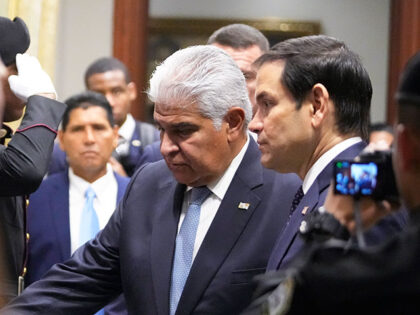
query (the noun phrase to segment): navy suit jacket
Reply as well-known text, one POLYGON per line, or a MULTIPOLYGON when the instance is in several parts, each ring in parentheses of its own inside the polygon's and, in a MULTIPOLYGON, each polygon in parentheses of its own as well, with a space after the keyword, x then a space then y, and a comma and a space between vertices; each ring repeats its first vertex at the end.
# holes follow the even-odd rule
MULTIPOLYGON (((172 263, 179 218, 186 186, 178 184, 163 160, 142 167, 134 174, 124 197, 107 225, 97 237, 78 250, 68 262, 54 266, 45 277, 28 288, 3 312, 13 314, 54 313, 57 308, 68 314, 82 310, 94 312, 112 298, 124 291, 129 313, 169 315, 169 297, 172 263)), ((255 142, 251 138, 249 146, 196 256, 182 294, 176 314, 237 314, 249 304, 255 285, 251 278, 265 271, 266 264, 278 233, 286 223, 290 204, 301 181, 293 174, 281 174, 263 168, 260 162, 260 153, 255 142), (242 203, 250 204, 246 209, 238 204, 242 203)))
MULTIPOLYGON (((30 196, 29 202, 27 224, 27 229, 30 236, 28 258, 28 270, 25 280, 28 285, 40 279, 54 264, 65 261, 71 257, 71 249, 69 217, 69 185, 68 172, 66 171, 51 175, 43 181, 38 190, 30 196)), ((129 182, 128 178, 119 176, 118 174, 114 173, 118 185, 117 198, 117 204, 123 196, 129 182)), ((124 307, 121 303, 114 303, 109 307, 105 308, 105 314, 126 314, 124 307)))
POLYGON ((142 156, 140 157, 138 161, 137 168, 138 168, 147 163, 155 162, 160 160, 164 158, 163 157, 160 151, 160 139, 159 141, 152 142, 154 143, 148 145, 144 148, 142 156))
MULTIPOLYGON (((279 236, 268 263, 267 270, 284 269, 302 248, 304 244, 304 240, 298 234, 299 228, 304 216, 308 214, 323 205, 325 201, 330 183, 333 178, 333 170, 334 160, 343 159, 353 160, 364 149, 366 145, 363 141, 353 145, 339 154, 333 161, 328 164, 325 168, 318 176, 312 185, 304 196, 291 216, 288 223, 285 228, 279 236)), ((365 235, 368 244, 382 241, 393 233, 401 231, 406 222, 404 219, 406 211, 387 217, 379 224, 368 231, 365 235)))

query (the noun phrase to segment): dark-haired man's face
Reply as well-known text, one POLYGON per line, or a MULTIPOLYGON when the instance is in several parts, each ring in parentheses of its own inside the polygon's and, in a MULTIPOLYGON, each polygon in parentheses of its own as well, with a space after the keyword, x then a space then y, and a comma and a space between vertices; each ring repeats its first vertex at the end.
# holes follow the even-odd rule
POLYGON ((311 122, 312 113, 311 104, 305 100, 300 109, 296 109, 296 102, 288 89, 284 87, 280 79, 282 75, 284 67, 284 63, 269 63, 263 64, 257 73, 256 95, 257 105, 257 110, 249 126, 250 130, 258 134, 258 142, 261 153, 261 161, 264 166, 282 173, 292 172, 301 175, 305 169, 303 169, 308 162, 313 146, 313 130, 311 122))
POLYGON ((16 96, 11 90, 8 81, 8 76, 17 74, 17 69, 15 64, 6 67, 6 75, 1 78, 1 81, 4 94, 5 105, 4 114, 3 118, 5 122, 8 122, 18 120, 23 115, 23 111, 26 104, 16 96))
POLYGON ((245 78, 247 86, 249 98, 251 102, 254 113, 256 103, 255 98, 256 74, 255 70, 252 66, 253 62, 263 54, 260 48, 256 45, 251 46, 246 48, 235 48, 228 46, 216 43, 212 44, 212 45, 220 48, 232 57, 242 72, 245 78))
POLYGON ((110 158, 112 153, 116 146, 118 137, 118 128, 111 126, 107 116, 107 112, 102 107, 96 106, 91 106, 87 108, 77 108, 72 110, 69 115, 69 120, 65 130, 60 130, 58 134, 61 148, 66 152, 67 158, 70 166, 76 175, 90 182, 92 182, 106 174, 106 165, 110 158))
POLYGON ((134 82, 127 83, 124 74, 121 70, 114 70, 106 72, 93 74, 87 79, 87 89, 103 94, 111 105, 115 122, 120 128, 125 121, 127 116, 130 111, 131 106, 131 102, 135 100, 137 96, 136 86, 135 86, 134 82))

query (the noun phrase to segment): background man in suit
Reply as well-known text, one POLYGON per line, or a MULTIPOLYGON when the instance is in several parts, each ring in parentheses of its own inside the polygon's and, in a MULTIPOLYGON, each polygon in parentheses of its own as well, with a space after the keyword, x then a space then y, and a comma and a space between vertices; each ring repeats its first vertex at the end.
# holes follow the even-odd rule
MULTIPOLYGON (((334 159, 354 159, 367 144, 361 139, 367 139, 369 123, 369 114, 372 91, 370 79, 358 56, 341 41, 322 35, 297 38, 278 43, 271 50, 256 61, 258 67, 256 92, 257 110, 249 128, 258 134, 258 141, 262 156, 261 160, 263 165, 282 173, 295 172, 303 181, 302 187, 297 192, 291 208, 289 222, 277 241, 268 264, 268 270, 278 269, 286 265, 302 248, 303 240, 297 236, 301 222, 305 215, 323 205, 332 176, 334 159)), ((376 241, 379 232, 375 230, 373 234, 376 241)), ((373 242, 367 234, 366 239, 373 242)))
POLYGON ((23 20, 16 18, 12 21, 4 17, 0 17, 0 56, 6 67, 6 73, 1 79, 5 105, 3 118, 6 123, 21 118, 26 104, 26 110, 20 125, 7 146, 4 146, 5 138, 10 137, 12 132, 9 127, 2 125, 0 132, 0 237, 3 261, 0 262, 5 272, 0 279, 0 294, 5 301, 16 295, 23 286, 23 281, 26 270, 25 252, 26 236, 25 225, 26 195, 36 190, 41 182, 46 172, 56 133, 65 105, 54 100, 56 96, 54 87, 49 77, 42 69, 35 57, 20 54, 26 51, 30 42, 28 30, 23 20))
MULTIPOLYGON (((118 145, 113 155, 116 159, 111 159, 114 169, 123 175, 131 176, 134 172, 143 152, 143 148, 147 145, 159 139, 159 135, 157 129, 151 124, 134 120, 130 112, 132 102, 137 98, 137 88, 135 83, 131 81, 130 75, 127 68, 122 62, 115 58, 109 57, 105 57, 95 60, 87 69, 84 77, 86 88, 102 94, 106 97, 112 108, 115 123, 119 126, 119 138, 118 145)), ((53 160, 49 170, 50 174, 66 168, 65 155, 56 144, 54 149, 53 160)))
MULTIPOLYGON (((260 31, 255 28, 245 24, 230 24, 216 30, 209 38, 207 44, 215 46, 220 48, 230 55, 234 60, 242 72, 245 78, 249 97, 254 112, 255 104, 255 86, 256 72, 252 65, 254 61, 264 53, 269 50, 269 43, 267 39, 260 31)), ((148 162, 153 162, 163 158, 160 152, 160 142, 158 141, 145 148, 144 153, 138 163, 138 167, 148 162)))
MULTIPOLYGON (((68 157, 69 167, 66 171, 53 174, 44 180, 37 191, 31 195, 28 210, 28 231, 30 236, 28 262, 27 285, 39 280, 52 265, 67 260, 83 242, 82 220, 86 220, 82 213, 86 198, 85 193, 88 188, 92 188, 96 196, 93 204, 97 217, 99 230, 105 226, 113 212, 117 203, 123 196, 129 179, 112 172, 112 168, 108 163, 110 157, 117 144, 118 138, 117 128, 114 124, 111 107, 103 95, 93 92, 86 92, 76 95, 65 101, 68 106, 63 116, 63 122, 58 134, 61 147, 68 157)), ((105 308, 105 314, 125 314, 124 304, 121 302, 105 308)))
POLYGON ((253 110, 254 112, 255 104, 255 95, 256 71, 252 65, 254 61, 260 57, 261 55, 269 50, 269 43, 267 39, 260 31, 255 28, 245 24, 230 24, 215 31, 209 38, 207 44, 213 45, 222 49, 232 57, 242 72, 245 78, 247 86, 249 98, 251 102, 253 110))
POLYGON ((68 314, 82 309, 93 312, 123 290, 130 313, 135 314, 237 314, 248 304, 254 287, 252 276, 264 272, 268 257, 278 233, 287 221, 287 209, 282 207, 291 203, 293 195, 300 182, 294 174, 282 175, 262 167, 259 161, 260 154, 254 140, 248 135, 247 128, 252 112, 243 75, 232 59, 220 49, 209 45, 186 48, 176 52, 158 66, 150 81, 149 96, 155 104, 154 118, 160 128, 164 161, 144 165, 132 178, 124 197, 105 228, 95 239, 76 251, 72 258, 63 265, 55 265, 44 278, 30 286, 4 313, 32 314, 38 312, 54 312, 57 308, 68 314), (195 196, 197 192, 206 192, 197 203, 195 196))

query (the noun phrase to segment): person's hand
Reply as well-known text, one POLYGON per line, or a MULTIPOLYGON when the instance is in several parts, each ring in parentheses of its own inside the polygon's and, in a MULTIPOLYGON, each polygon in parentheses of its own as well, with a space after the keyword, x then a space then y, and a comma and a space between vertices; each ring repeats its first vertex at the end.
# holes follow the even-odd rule
POLYGON ((12 75, 8 78, 10 87, 14 94, 25 102, 26 102, 29 97, 33 95, 40 95, 51 98, 57 99, 57 95, 53 84, 49 76, 42 68, 37 58, 26 54, 16 54, 16 64, 18 72, 18 75, 12 75))
POLYGON ((124 169, 122 165, 112 156, 111 156, 109 160, 109 164, 110 163, 113 170, 113 171, 122 176, 128 177, 127 174, 124 169))
MULTIPOLYGON (((334 215, 334 216, 342 225, 346 226, 350 233, 354 234, 356 226, 354 214, 354 198, 351 196, 334 194, 333 183, 329 189, 327 197, 324 206, 325 210, 334 215)), ((360 209, 362 225, 364 230, 368 229, 385 216, 399 208, 399 205, 391 203, 387 201, 376 201, 369 197, 363 197, 359 200, 360 204, 360 209)))

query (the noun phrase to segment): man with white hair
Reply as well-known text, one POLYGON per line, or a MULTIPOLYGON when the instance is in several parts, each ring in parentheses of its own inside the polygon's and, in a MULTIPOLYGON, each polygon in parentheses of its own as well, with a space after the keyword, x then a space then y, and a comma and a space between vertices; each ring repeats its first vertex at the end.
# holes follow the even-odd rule
POLYGON ((155 103, 154 118, 160 130, 161 150, 165 160, 143 166, 133 176, 125 195, 109 222, 97 237, 82 247, 64 264, 55 265, 44 278, 32 285, 5 310, 4 314, 64 313, 68 314, 81 311, 94 313, 119 293, 124 292, 129 314, 238 314, 249 302, 254 288, 253 277, 265 271, 268 258, 278 233, 287 222, 287 209, 300 182, 293 174, 281 175, 261 167, 258 147, 246 131, 252 112, 243 75, 233 60, 219 48, 207 45, 190 47, 176 52, 158 66, 150 81, 149 97, 155 103))

